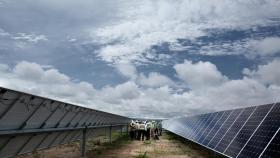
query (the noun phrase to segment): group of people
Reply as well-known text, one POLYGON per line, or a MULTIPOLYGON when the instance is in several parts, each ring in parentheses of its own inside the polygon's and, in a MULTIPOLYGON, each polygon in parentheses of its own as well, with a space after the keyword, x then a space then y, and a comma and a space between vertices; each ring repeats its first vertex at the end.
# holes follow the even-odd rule
POLYGON ((149 140, 152 138, 156 140, 158 140, 162 133, 162 125, 160 121, 156 122, 157 121, 145 121, 131 120, 131 122, 129 126, 130 128, 130 136, 131 140, 140 140, 144 141, 145 140, 149 140))

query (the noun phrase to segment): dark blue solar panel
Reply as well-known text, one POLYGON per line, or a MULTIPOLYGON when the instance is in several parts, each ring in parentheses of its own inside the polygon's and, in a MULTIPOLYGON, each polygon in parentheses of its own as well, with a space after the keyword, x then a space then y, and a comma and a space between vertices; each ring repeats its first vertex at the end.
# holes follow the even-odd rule
POLYGON ((236 157, 240 151, 249 139, 252 134, 253 134, 255 130, 264 118, 265 116, 270 110, 272 106, 273 105, 266 105, 262 106, 258 106, 241 129, 234 139, 229 145, 226 151, 225 150, 225 154, 234 157, 236 157))
MULTIPOLYGON (((250 140, 241 152, 240 151, 239 157, 258 157, 264 149, 269 142, 280 126, 280 105, 279 103, 275 105, 274 106, 271 111, 264 120, 260 126, 254 134, 250 140)), ((278 145, 279 148, 277 149, 280 149, 280 146, 278 145)))
MULTIPOLYGON (((187 138, 187 135, 192 132, 192 128, 191 127, 194 121, 193 118, 189 118, 183 122, 182 127, 183 129, 184 127, 183 133, 180 134, 185 135, 183 136, 187 138)), ((181 129, 180 132, 182 131, 181 129)))
POLYGON ((275 136, 270 143, 262 155, 261 158, 279 158, 280 156, 280 132, 279 130, 280 128, 279 128, 275 136))
POLYGON ((203 133, 213 119, 216 115, 218 113, 210 113, 212 114, 208 114, 208 119, 204 122, 203 123, 201 126, 201 128, 198 132, 196 136, 194 138, 195 141, 199 141, 198 140, 203 134, 203 133))
POLYGON ((212 120, 208 125, 201 136, 198 141, 200 143, 202 143, 205 138, 211 130, 215 125, 216 123, 222 115, 224 113, 222 112, 218 112, 212 120))
POLYGON ((241 112, 241 109, 236 109, 238 110, 233 110, 226 121, 220 129, 216 134, 212 140, 210 141, 208 146, 211 148, 215 148, 219 142, 223 137, 229 128, 230 127, 241 112))
POLYGON ((178 119, 175 119, 174 122, 169 125, 167 129, 168 130, 209 148, 226 156, 243 158, 256 157, 273 157, 277 158, 280 157, 280 103, 275 104, 271 104, 226 111, 217 112, 178 119))
POLYGON ((194 133, 197 126, 198 126, 201 115, 196 116, 192 117, 192 121, 193 120, 190 125, 190 129, 188 133, 186 133, 186 138, 189 138, 190 140, 190 136, 194 133))
POLYGON ((256 107, 251 107, 247 108, 244 108, 242 112, 224 136, 222 140, 219 143, 215 149, 218 151, 223 153, 230 143, 235 136, 241 128, 253 111, 256 107))
POLYGON ((207 147, 208 145, 208 144, 218 131, 222 125, 228 117, 231 112, 232 111, 225 111, 215 125, 207 136, 207 138, 206 136, 202 144, 206 145, 207 147))
POLYGON ((201 126, 208 118, 208 116, 204 114, 205 115, 200 115, 198 119, 197 118, 197 123, 195 127, 194 128, 194 132, 189 135, 190 140, 191 139, 195 138, 194 137, 201 128, 201 126))
POLYGON ((196 128, 192 134, 190 136, 191 141, 192 140, 197 137, 198 137, 198 134, 201 129, 202 129, 203 125, 205 125, 205 123, 209 117, 211 115, 207 114, 205 114, 201 116, 198 121, 199 121, 199 122, 196 128))

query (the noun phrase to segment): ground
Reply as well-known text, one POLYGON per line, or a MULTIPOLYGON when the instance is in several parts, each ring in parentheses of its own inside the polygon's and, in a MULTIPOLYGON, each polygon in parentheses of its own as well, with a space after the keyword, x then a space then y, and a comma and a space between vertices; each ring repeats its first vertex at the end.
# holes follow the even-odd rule
MULTIPOLYGON (((182 139, 178 137, 168 133, 164 133, 160 138, 160 140, 142 141, 130 141, 127 136, 123 136, 115 135, 115 140, 112 144, 108 143, 108 139, 104 137, 100 137, 97 139, 91 140, 87 142, 87 158, 203 158, 210 157, 208 152, 202 149, 191 143, 187 143, 182 139)), ((76 158, 80 158, 79 143, 75 142, 70 144, 64 145, 40 151, 34 152, 31 154, 19 156, 21 158, 76 158)))

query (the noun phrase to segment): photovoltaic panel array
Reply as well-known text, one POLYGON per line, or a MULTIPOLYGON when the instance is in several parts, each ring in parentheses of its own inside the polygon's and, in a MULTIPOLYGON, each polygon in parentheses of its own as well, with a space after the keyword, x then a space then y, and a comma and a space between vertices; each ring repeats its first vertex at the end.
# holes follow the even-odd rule
POLYGON ((86 129, 86 136, 91 137, 106 133, 112 130, 125 130, 130 120, 129 118, 113 114, 95 110, 70 104, 21 92, 16 91, 0 87, 0 157, 13 157, 20 154, 31 152, 38 149, 43 149, 81 139, 84 131, 86 129))
POLYGON ((205 114, 194 116, 178 118, 175 118, 163 121, 163 128, 169 131, 185 138, 223 155, 228 157, 249 158, 253 157, 276 158, 280 158, 280 103, 272 103, 274 104, 269 104, 236 109, 205 114))

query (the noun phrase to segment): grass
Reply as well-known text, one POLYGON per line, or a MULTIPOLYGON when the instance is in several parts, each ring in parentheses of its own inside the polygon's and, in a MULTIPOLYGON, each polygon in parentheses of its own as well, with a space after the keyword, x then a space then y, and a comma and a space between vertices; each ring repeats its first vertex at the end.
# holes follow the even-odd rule
POLYGON ((41 156, 37 151, 34 151, 32 152, 33 158, 41 158, 41 156))
POLYGON ((143 143, 143 144, 148 145, 149 145, 151 144, 151 140, 145 140, 143 143))
POLYGON ((188 147, 182 148, 184 149, 184 153, 194 158, 197 157, 193 152, 193 151, 197 151, 203 155, 205 157, 223 158, 225 157, 221 155, 214 152, 199 145, 195 143, 184 138, 169 132, 168 131, 166 135, 165 133, 165 137, 169 140, 173 141, 177 141, 181 142, 181 143, 186 145, 188 147))
POLYGON ((143 154, 141 153, 137 156, 134 158, 150 158, 147 156, 147 152, 146 152, 143 154))
POLYGON ((89 157, 97 157, 101 155, 107 151, 113 149, 117 149, 122 147, 132 142, 127 134, 122 134, 115 132, 113 133, 112 134, 112 143, 110 143, 108 139, 106 142, 98 140, 92 140, 88 141, 90 142, 89 148, 93 149, 91 150, 87 153, 88 158, 89 157))

